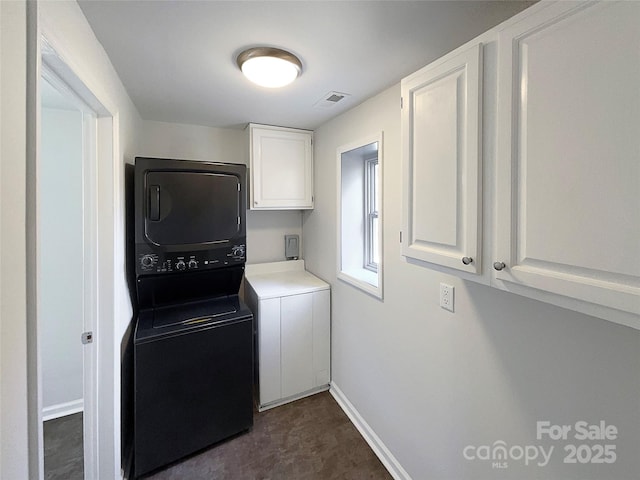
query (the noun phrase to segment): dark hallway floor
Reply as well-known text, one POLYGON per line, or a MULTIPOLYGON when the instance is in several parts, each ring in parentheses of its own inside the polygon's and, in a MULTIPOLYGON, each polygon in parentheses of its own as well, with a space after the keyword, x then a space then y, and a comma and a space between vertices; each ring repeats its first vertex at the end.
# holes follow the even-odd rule
POLYGON ((44 422, 43 426, 44 434, 44 464, 45 480, 80 480, 84 479, 83 466, 83 413, 77 413, 44 422))
POLYGON ((390 475, 330 394, 325 392, 260 413, 255 413, 253 430, 233 438, 145 478, 151 480, 335 480, 392 479, 390 475))

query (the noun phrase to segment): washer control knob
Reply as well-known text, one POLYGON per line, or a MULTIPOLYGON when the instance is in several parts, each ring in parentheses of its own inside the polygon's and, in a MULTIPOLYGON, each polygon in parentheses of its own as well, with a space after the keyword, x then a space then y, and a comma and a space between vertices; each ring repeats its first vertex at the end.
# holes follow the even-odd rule
POLYGON ((154 262, 154 260, 153 256, 149 254, 146 254, 141 257, 140 261, 141 265, 143 268, 147 268, 153 266, 154 262))
POLYGON ((186 269, 186 265, 184 261, 185 260, 178 260, 178 261, 176 264, 176 269, 180 271, 182 271, 186 269))
POLYGON ((198 267, 198 263, 195 259, 191 259, 188 263, 188 268, 190 269, 194 269, 198 267))

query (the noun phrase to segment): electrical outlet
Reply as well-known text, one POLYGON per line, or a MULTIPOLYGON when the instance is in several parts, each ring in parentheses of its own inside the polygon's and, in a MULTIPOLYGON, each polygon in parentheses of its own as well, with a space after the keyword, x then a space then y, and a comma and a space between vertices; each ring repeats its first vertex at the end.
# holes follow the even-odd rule
POLYGON ((448 310, 452 312, 454 311, 454 287, 440 282, 440 307, 444 309, 448 310))

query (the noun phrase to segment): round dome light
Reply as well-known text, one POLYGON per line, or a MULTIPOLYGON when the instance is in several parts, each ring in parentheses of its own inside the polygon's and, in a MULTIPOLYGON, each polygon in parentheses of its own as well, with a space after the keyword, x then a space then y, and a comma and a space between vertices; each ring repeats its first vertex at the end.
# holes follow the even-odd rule
POLYGON ((299 59, 294 55, 284 50, 268 47, 257 47, 243 51, 237 58, 237 63, 243 73, 249 80, 258 85, 269 88, 278 88, 289 84, 295 80, 302 72, 302 65, 299 59))

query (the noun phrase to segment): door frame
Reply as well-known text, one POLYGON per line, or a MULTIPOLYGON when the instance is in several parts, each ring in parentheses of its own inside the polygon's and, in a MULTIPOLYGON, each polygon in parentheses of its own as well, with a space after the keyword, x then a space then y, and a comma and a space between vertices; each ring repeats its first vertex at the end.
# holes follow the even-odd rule
MULTIPOLYGON (((85 302, 85 310, 94 313, 92 348, 84 349, 86 371, 84 386, 90 405, 85 405, 85 459, 85 478, 115 478, 120 472, 119 432, 120 386, 117 381, 120 363, 115 341, 115 321, 118 310, 114 297, 118 289, 116 281, 116 253, 115 246, 119 233, 117 222, 120 196, 118 191, 119 165, 119 113, 103 91, 91 87, 91 75, 76 68, 65 53, 64 42, 57 39, 56 31, 37 21, 37 43, 35 47, 35 108, 31 111, 35 118, 33 174, 27 176, 28 201, 34 206, 27 216, 27 231, 33 245, 37 246, 38 196, 38 173, 40 161, 41 95, 40 85, 43 72, 47 70, 58 78, 96 114, 92 127, 94 141, 89 143, 93 159, 90 171, 93 182, 91 186, 93 202, 85 215, 90 215, 89 223, 94 233, 87 238, 93 249, 92 257, 93 269, 87 274, 95 286, 85 302)), ((38 471, 31 471, 32 478, 44 479, 44 455, 42 417, 41 360, 39 352, 39 330, 37 308, 33 308, 28 320, 34 333, 28 344, 28 357, 35 360, 35 378, 30 379, 30 388, 35 391, 35 405, 29 404, 31 446, 29 464, 38 471)), ((37 268, 38 254, 36 246, 28 252, 32 266, 27 274, 30 281, 27 295, 30 305, 37 305, 37 268)))
MULTIPOLYGON (((98 316, 97 307, 97 208, 96 187, 97 145, 96 141, 97 125, 97 113, 78 96, 69 85, 54 72, 43 58, 40 81, 45 81, 71 102, 82 115, 82 160, 81 165, 82 201, 82 273, 83 277, 82 308, 83 313, 82 324, 82 332, 95 332, 97 327, 96 321, 98 316)), ((82 349, 83 379, 83 441, 83 452, 85 478, 96 478, 96 460, 94 439, 97 431, 96 418, 96 405, 97 349, 95 343, 88 343, 82 349)), ((36 232, 36 268, 40 269, 41 253, 40 247, 41 238, 39 232, 36 232)), ((39 223, 41 199, 37 189, 36 218, 39 223)), ((38 367, 38 388, 42 388, 41 358, 38 367)), ((41 320, 38 314, 38 345, 41 345, 41 320)), ((40 155, 37 156, 36 177, 40 178, 40 155)), ((39 295, 41 287, 41 278, 38 274, 36 288, 39 295)), ((39 423, 43 422, 43 411, 40 407, 39 423)), ((40 119, 40 139, 43 125, 40 119)), ((40 98, 40 108, 42 108, 42 98, 40 98)))

